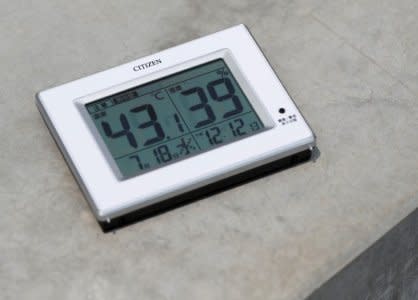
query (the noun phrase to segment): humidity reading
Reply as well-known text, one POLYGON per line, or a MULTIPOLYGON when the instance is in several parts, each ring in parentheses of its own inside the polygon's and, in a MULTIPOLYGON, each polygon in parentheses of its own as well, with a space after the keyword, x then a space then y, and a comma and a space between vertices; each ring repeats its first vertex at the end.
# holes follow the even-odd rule
POLYGON ((256 113, 228 67, 222 59, 214 61, 189 69, 87 104, 86 107, 105 144, 124 178, 132 177, 235 141, 249 136, 264 130, 264 125, 256 113))

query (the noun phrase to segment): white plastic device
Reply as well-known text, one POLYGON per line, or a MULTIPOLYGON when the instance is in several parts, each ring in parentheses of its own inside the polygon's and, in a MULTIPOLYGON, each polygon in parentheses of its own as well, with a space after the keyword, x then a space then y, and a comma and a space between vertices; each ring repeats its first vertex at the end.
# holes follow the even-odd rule
POLYGON ((281 159, 306 150, 312 150, 315 145, 315 138, 312 131, 280 82, 252 36, 243 24, 233 27, 87 77, 37 93, 37 104, 40 111, 79 184, 95 215, 100 222, 110 222, 115 218, 200 188, 281 159), (210 62, 221 58, 226 64, 256 113, 266 128, 257 133, 146 172, 127 178, 123 176, 102 139, 86 107, 90 103, 104 98, 210 62))

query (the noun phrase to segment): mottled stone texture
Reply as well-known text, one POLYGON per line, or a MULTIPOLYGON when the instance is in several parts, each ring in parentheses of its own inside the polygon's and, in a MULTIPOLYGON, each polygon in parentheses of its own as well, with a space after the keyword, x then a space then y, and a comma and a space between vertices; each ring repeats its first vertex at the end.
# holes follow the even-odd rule
POLYGON ((200 1, 186 0, 164 1, 43 1, 0 1, 0 133, 0 299, 231 299, 295 300, 305 298, 418 206, 418 2, 413 0, 350 0, 200 1), (316 132, 321 155, 315 163, 308 163, 255 181, 123 229, 113 234, 102 233, 34 105, 34 96, 37 91, 73 80, 239 23, 247 24, 291 95, 316 132))

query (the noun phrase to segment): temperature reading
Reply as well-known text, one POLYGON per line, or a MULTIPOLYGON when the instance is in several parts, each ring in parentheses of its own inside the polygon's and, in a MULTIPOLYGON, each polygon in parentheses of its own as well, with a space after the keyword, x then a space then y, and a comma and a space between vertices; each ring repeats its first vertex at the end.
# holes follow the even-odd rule
POLYGON ((108 150, 114 159, 123 176, 128 178, 238 140, 259 132, 264 126, 228 67, 222 59, 217 60, 189 69, 90 103, 85 105, 108 150))

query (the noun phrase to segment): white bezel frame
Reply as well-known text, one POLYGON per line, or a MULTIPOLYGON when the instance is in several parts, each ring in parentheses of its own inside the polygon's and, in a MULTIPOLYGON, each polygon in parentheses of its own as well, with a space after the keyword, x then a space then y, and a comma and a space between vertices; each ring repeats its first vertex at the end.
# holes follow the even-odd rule
POLYGON ((240 25, 163 51, 105 71, 38 93, 37 103, 41 112, 80 185, 98 220, 104 221, 183 193, 315 146, 315 138, 312 131, 285 90, 249 32, 244 25, 240 25), (219 58, 223 58, 259 116, 268 130, 180 161, 128 179, 123 179, 113 159, 109 154, 86 109, 85 104, 107 96, 219 58), (158 59, 163 63, 135 72, 134 67, 158 59), (283 125, 278 120, 289 115, 295 115, 298 121, 283 125), (282 115, 278 112, 280 108, 285 108, 286 114, 282 115))

